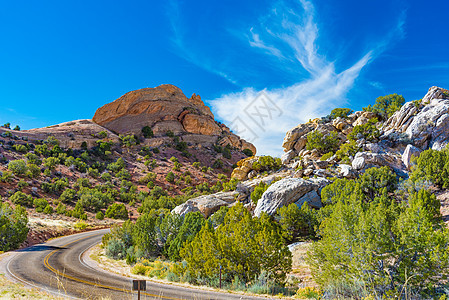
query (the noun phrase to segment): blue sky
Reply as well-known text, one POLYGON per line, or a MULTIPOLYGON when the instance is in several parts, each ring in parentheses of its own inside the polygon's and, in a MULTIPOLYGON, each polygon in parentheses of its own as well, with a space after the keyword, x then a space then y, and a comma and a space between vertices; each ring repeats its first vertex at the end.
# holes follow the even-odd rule
POLYGON ((75 119, 91 118, 97 108, 131 90, 171 83, 181 88, 187 96, 197 92, 212 109, 218 119, 230 125, 234 130, 255 143, 261 154, 280 154, 282 141, 286 130, 310 118, 325 115, 334 107, 350 107, 356 110, 373 102, 376 97, 391 93, 403 94, 407 101, 421 98, 432 84, 449 88, 449 24, 446 17, 449 1, 435 0, 431 5, 418 1, 355 1, 351 0, 243 1, 49 1, 0 1, 0 123, 10 122, 25 129, 46 126, 75 119), (263 120, 252 113, 263 103, 270 112, 263 120))

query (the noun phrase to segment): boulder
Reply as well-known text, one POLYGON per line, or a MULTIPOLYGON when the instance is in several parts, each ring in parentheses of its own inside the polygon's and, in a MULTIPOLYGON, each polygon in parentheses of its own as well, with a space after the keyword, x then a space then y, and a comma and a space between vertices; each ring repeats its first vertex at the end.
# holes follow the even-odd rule
POLYGON ((352 168, 356 170, 360 170, 364 168, 365 166, 365 158, 362 156, 357 156, 356 154, 356 156, 352 162, 352 168))
POLYGON ((307 193, 316 188, 316 184, 310 181, 299 178, 286 178, 272 184, 264 193, 261 198, 258 202, 254 214, 259 217, 262 212, 265 212, 271 215, 275 214, 278 208, 296 202, 307 193))
POLYGON ((404 151, 404 152, 402 156, 402 161, 408 170, 410 170, 411 164, 411 160, 412 156, 418 157, 421 152, 422 151, 418 148, 414 146, 409 144, 404 151))
POLYGON ((234 169, 231 175, 231 177, 241 181, 244 180, 248 179, 248 174, 252 169, 252 164, 258 160, 258 157, 251 157, 242 160, 237 163, 238 167, 234 169))
MULTIPOLYGON (((342 177, 351 179, 356 177, 356 175, 352 167, 352 166, 345 164, 339 164, 337 170, 338 174, 342 177)), ((363 168, 364 167, 360 168, 363 169, 363 168)), ((364 160, 363 157, 362 159, 364 160)))
POLYGON ((287 132, 283 142, 282 147, 283 147, 285 152, 286 152, 294 148, 299 148, 302 148, 300 149, 295 149, 295 150, 299 151, 304 147, 300 147, 303 143, 305 145, 306 138, 305 140, 307 134, 311 131, 315 129, 316 125, 312 123, 307 123, 305 124, 301 124, 292 129, 287 132), (303 138, 299 146, 295 146, 295 145, 300 137, 304 137, 303 138))
POLYGON ((193 201, 189 200, 186 201, 186 202, 182 204, 175 207, 172 212, 177 214, 181 216, 185 216, 187 213, 199 211, 198 207, 195 205, 193 201))
POLYGON ((287 164, 296 156, 296 152, 293 150, 289 150, 288 152, 284 153, 281 157, 282 164, 286 165, 287 164))
POLYGON ((376 115, 375 113, 371 112, 362 112, 362 113, 352 125, 352 126, 363 125, 367 123, 370 119, 375 117, 376 115))
POLYGON ((235 202, 235 198, 238 193, 236 192, 220 192, 215 194, 200 196, 196 198, 190 199, 186 202, 178 206, 173 209, 173 213, 176 213, 182 216, 190 212, 200 211, 206 218, 210 216, 217 211, 223 206, 227 206, 234 202, 235 202))
POLYGON ((304 203, 307 202, 309 206, 310 206, 314 208, 321 208, 322 206, 321 200, 316 190, 311 190, 311 191, 307 193, 303 196, 297 201, 295 203, 300 209, 304 203))

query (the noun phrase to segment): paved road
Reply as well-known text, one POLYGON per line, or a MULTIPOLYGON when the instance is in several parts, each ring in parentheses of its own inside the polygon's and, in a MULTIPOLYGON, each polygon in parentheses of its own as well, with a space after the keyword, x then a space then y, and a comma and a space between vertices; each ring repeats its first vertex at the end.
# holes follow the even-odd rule
MULTIPOLYGON (((132 279, 92 268, 82 260, 83 253, 93 246, 101 242, 101 238, 109 229, 104 229, 67 236, 21 250, 16 251, 6 263, 6 270, 8 275, 18 281, 67 298, 82 299, 137 299, 137 296, 130 291, 132 284, 132 279)), ((252 299, 261 299, 261 298, 199 290, 176 286, 156 283, 147 281, 147 292, 142 293, 141 299, 172 299, 219 300, 252 299)))

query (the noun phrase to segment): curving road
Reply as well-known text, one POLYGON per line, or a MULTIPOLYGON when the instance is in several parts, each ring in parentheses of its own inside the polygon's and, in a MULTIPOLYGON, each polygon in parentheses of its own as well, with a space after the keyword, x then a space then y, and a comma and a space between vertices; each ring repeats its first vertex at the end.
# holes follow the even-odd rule
MULTIPOLYGON (((42 244, 16 251, 5 263, 6 273, 10 277, 27 285, 39 288, 56 295, 76 299, 97 299, 101 298, 112 299, 137 299, 136 293, 131 293, 132 279, 92 268, 82 258, 84 252, 100 242, 102 237, 109 229, 104 229, 62 237, 42 244)), ((187 288, 174 285, 163 284, 147 281, 147 291, 141 293, 141 299, 183 299, 208 300, 262 299, 261 298, 234 294, 230 294, 187 288)))

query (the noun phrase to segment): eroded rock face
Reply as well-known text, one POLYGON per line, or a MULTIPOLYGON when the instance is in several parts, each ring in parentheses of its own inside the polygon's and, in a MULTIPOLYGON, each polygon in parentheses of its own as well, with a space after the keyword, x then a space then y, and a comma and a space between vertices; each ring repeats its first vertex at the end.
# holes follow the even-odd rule
POLYGON ((304 137, 310 132, 316 128, 316 124, 311 123, 307 123, 305 124, 301 124, 287 132, 283 142, 282 148, 283 147, 285 152, 289 152, 287 151, 294 149, 298 151, 302 150, 306 144, 306 140, 307 141, 304 137), (300 141, 297 140, 302 137, 303 139, 300 141))
POLYGON ((446 146, 449 142, 449 111, 449 91, 435 86, 430 88, 428 92, 424 97, 421 102, 408 102, 387 121, 384 127, 384 131, 388 133, 396 131, 396 132, 405 133, 408 138, 410 138, 414 145, 418 147, 422 150, 429 148, 440 150, 446 146))
POLYGON ((228 144, 235 148, 242 150, 249 149, 255 154, 257 149, 251 144, 241 139, 230 131, 225 125, 219 124, 214 120, 214 116, 208 107, 204 104, 199 95, 193 94, 191 98, 187 98, 181 90, 175 86, 166 84, 153 88, 145 88, 127 93, 118 99, 99 108, 96 112, 92 120, 96 123, 118 134, 140 134, 142 128, 145 126, 151 127, 156 137, 164 136, 168 131, 172 131, 175 135, 182 135, 191 134, 198 135, 217 136, 216 140, 225 145, 228 144))
MULTIPOLYGON (((264 193, 258 202, 254 214, 259 217, 262 212, 265 212, 271 215, 275 214, 280 207, 295 203, 305 195, 313 190, 318 190, 320 186, 320 183, 302 179, 303 178, 286 178, 272 184, 264 193)), ((317 199, 311 196, 306 199, 317 199)))
POLYGON ((406 148, 402 156, 402 160, 407 169, 410 170, 412 156, 418 157, 421 152, 421 150, 420 149, 409 144, 406 148))

